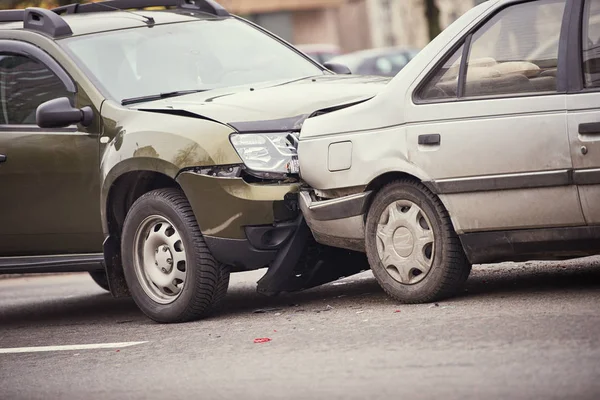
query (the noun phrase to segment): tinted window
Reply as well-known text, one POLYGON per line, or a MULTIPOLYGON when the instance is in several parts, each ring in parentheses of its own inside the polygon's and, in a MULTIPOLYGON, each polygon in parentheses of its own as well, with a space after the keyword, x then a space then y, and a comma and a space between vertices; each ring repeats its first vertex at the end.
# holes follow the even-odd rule
POLYGON ((457 96, 458 78, 464 45, 452 54, 452 56, 443 64, 442 68, 438 69, 425 85, 419 95, 420 98, 426 100, 432 100, 456 98, 457 96))
POLYGON ((583 63, 585 82, 585 87, 600 87, 600 2, 595 0, 588 0, 586 3, 583 24, 582 45, 583 43, 583 63))
POLYGON ((15 125, 28 124, 35 125, 36 121, 35 117, 37 106, 49 100, 70 95, 61 81, 45 65, 25 56, 0 53, 0 124, 8 124, 15 125))
POLYGON ((467 65, 465 96, 485 96, 556 91, 556 75, 558 63, 559 37, 566 0, 545 0, 515 5, 501 11, 473 35, 467 65))

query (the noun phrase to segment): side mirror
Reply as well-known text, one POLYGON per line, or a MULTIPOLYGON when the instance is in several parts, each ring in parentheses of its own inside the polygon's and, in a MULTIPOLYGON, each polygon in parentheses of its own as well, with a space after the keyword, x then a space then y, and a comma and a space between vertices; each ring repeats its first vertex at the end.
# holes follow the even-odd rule
POLYGON ((324 67, 333 72, 337 74, 352 74, 351 70, 346 66, 342 64, 336 63, 327 62, 323 64, 324 67))
POLYGON ((63 128, 71 125, 80 123, 84 126, 89 126, 93 121, 94 114, 92 108, 88 106, 80 109, 74 108, 71 104, 70 100, 66 97, 61 97, 46 102, 40 105, 36 111, 36 123, 41 128, 63 128))

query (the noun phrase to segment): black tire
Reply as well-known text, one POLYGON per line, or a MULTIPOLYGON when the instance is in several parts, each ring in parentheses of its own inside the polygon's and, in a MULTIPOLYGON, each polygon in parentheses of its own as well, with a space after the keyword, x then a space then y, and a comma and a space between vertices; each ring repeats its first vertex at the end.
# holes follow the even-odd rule
POLYGON ((185 196, 180 190, 171 188, 152 191, 141 196, 132 206, 127 215, 124 226, 121 245, 124 274, 133 299, 139 308, 152 320, 163 323, 177 323, 195 320, 208 316, 219 308, 227 292, 229 281, 229 268, 217 262, 210 252, 204 240, 191 207, 185 196), (180 294, 174 301, 168 304, 162 304, 152 299, 144 290, 134 267, 135 238, 137 229, 145 219, 154 215, 165 218, 171 222, 181 237, 186 253, 186 279, 180 294))
POLYGON ((110 291, 107 276, 105 271, 90 271, 89 273, 91 277, 98 286, 107 291, 110 291))
POLYGON ((470 273, 471 266, 467 259, 460 241, 454 229, 448 213, 438 197, 422 184, 409 179, 403 179, 392 182, 381 189, 376 195, 369 209, 366 224, 366 251, 373 273, 380 285, 389 296, 403 303, 426 303, 445 299, 460 292, 470 273), (398 200, 410 201, 418 206, 427 217, 434 235, 433 256, 431 268, 422 280, 413 284, 402 283, 394 278, 384 267, 378 252, 376 234, 380 219, 387 207, 398 200))

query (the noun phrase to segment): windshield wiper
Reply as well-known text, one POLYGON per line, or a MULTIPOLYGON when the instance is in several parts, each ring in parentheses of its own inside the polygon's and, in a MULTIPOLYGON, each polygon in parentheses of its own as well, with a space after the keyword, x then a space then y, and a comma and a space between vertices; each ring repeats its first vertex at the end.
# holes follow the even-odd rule
POLYGON ((208 90, 204 90, 201 89, 197 90, 189 90, 168 92, 152 95, 143 96, 139 97, 125 99, 120 102, 124 106, 144 102, 153 101, 190 94, 195 93, 207 91, 208 90))

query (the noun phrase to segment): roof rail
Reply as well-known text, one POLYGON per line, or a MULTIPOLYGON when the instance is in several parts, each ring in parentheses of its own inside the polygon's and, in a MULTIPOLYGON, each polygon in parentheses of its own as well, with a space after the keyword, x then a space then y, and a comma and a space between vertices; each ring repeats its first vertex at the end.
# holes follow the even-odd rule
POLYGON ((155 7, 159 6, 170 7, 176 7, 180 9, 207 13, 222 17, 226 17, 230 15, 226 9, 213 0, 108 0, 100 2, 83 4, 73 4, 55 8, 51 10, 31 7, 24 10, 10 10, 0 11, 0 23, 13 22, 23 22, 25 29, 40 32, 48 35, 52 37, 58 37, 71 35, 72 31, 69 25, 60 15, 63 14, 87 13, 107 11, 135 9, 142 9, 148 7, 155 7))
POLYGON ((115 8, 123 10, 134 9, 142 9, 148 7, 157 7, 161 6, 168 7, 176 7, 182 9, 193 11, 198 11, 224 17, 230 15, 225 8, 213 0, 107 0, 94 3, 80 4, 73 4, 55 8, 51 10, 58 14, 73 14, 109 11, 114 11, 115 8))
POLYGON ((37 31, 48 34, 52 37, 68 36, 72 34, 72 31, 70 27, 64 19, 52 11, 47 9, 30 7, 24 10, 24 18, 23 16, 24 29, 37 31))
POLYGON ((6 10, 4 11, 0 11, 0 23, 11 22, 19 22, 24 20, 24 10, 6 10))

